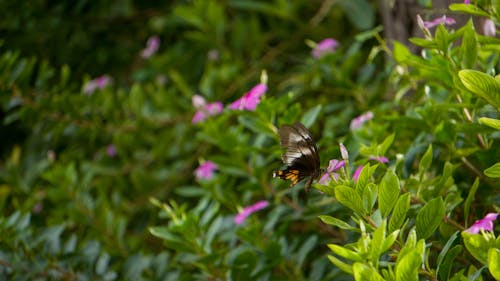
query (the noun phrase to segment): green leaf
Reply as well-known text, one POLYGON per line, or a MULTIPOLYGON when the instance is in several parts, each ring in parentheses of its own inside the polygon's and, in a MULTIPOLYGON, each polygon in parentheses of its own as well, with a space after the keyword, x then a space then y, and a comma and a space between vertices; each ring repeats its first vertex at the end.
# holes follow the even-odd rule
POLYGON ((324 193, 324 194, 334 196, 334 187, 328 184, 325 185, 321 184, 314 183, 312 186, 318 190, 324 193))
POLYGON ((487 263, 488 257, 487 258, 489 248, 494 246, 494 242, 489 242, 485 239, 483 235, 479 234, 472 234, 464 231, 461 233, 463 240, 464 244, 468 251, 473 257, 484 265, 488 264, 487 263))
POLYGON ((322 105, 320 104, 310 109, 306 112, 304 114, 302 118, 301 119, 301 123, 305 125, 305 126, 309 128, 310 127, 315 123, 322 109, 322 105))
POLYGON ((432 49, 437 47, 436 43, 427 39, 415 37, 413 38, 409 38, 409 41, 413 44, 423 48, 432 49))
POLYGON ((356 252, 348 249, 342 246, 334 244, 328 244, 328 246, 331 250, 332 252, 341 257, 345 258, 349 260, 355 261, 359 261, 359 262, 364 260, 362 256, 361 256, 356 252))
POLYGON ((380 184, 379 191, 379 208, 383 219, 389 216, 389 214, 396 203, 400 192, 399 180, 397 176, 393 170, 388 170, 382 179, 380 184))
POLYGON ((378 265, 378 261, 381 254, 382 254, 381 249, 382 249, 386 234, 386 222, 387 221, 383 220, 382 224, 374 231, 370 245, 370 255, 372 259, 371 261, 374 265, 376 268, 378 265))
POLYGON ((321 221, 325 223, 326 224, 338 227, 342 229, 349 230, 357 230, 357 228, 355 228, 348 224, 348 223, 334 217, 333 217, 326 215, 320 215, 319 217, 321 221))
POLYGON ((362 194, 364 189, 368 183, 371 177, 375 171, 378 166, 378 164, 371 166, 373 165, 366 164, 363 168, 360 174, 356 183, 356 191, 360 194, 362 194))
POLYGON ((490 15, 477 7, 476 5, 466 4, 461 4, 455 3, 449 5, 449 9, 452 11, 462 12, 474 15, 489 17, 490 15))
POLYGON ((394 207, 389 223, 389 231, 392 232, 400 228, 403 224, 406 218, 406 214, 408 211, 410 207, 410 193, 405 193, 399 197, 394 207))
POLYGON ((397 231, 392 232, 384 241, 381 248, 381 253, 383 253, 388 250, 389 250, 390 246, 391 248, 392 246, 396 240, 400 232, 400 230, 395 230, 397 231))
POLYGON ((448 53, 449 38, 449 35, 445 27, 441 24, 439 24, 436 29, 435 34, 435 41, 437 44, 438 49, 442 51, 444 54, 448 53))
POLYGON ((377 155, 385 155, 388 149, 392 144, 395 138, 395 133, 393 133, 385 138, 384 140, 378 147, 379 150, 377 155))
POLYGON ((466 26, 462 41, 462 45, 460 49, 463 53, 462 54, 462 68, 472 68, 476 62, 478 49, 477 46, 476 31, 475 33, 472 23, 470 19, 466 26))
POLYGON ((363 204, 361 196, 352 188, 347 186, 340 185, 335 187, 335 198, 343 205, 356 212, 360 214, 365 214, 363 206, 363 204))
POLYGON ((416 220, 416 227, 417 235, 419 239, 426 239, 434 233, 434 232, 441 223, 445 215, 445 206, 442 197, 438 197, 431 200, 423 207, 421 209, 417 215, 416 220))
POLYGON ((475 194, 479 186, 479 178, 476 178, 471 188, 464 204, 464 215, 466 222, 466 226, 468 226, 468 220, 469 216, 470 206, 474 200, 475 194))
POLYGON ((457 255, 461 253, 463 247, 460 245, 456 245, 456 246, 452 248, 449 252, 447 252, 442 262, 438 265, 437 269, 438 277, 439 280, 448 280, 452 268, 454 264, 453 262, 457 255))
POLYGON ((460 70, 459 75, 461 81, 468 90, 485 100, 499 111, 500 111, 500 82, 491 76, 481 72, 474 70, 460 70))
POLYGON ((353 274, 353 271, 352 266, 348 264, 343 262, 335 257, 331 255, 327 255, 328 259, 338 268, 347 273, 351 275, 353 274))
POLYGON ((365 264, 358 262, 353 265, 354 276, 354 280, 373 281, 384 281, 385 279, 373 268, 365 264))
POLYGON ((363 206, 365 213, 370 214, 372 213, 372 210, 375 203, 377 199, 378 187, 378 186, 373 183, 370 183, 366 185, 366 186, 363 190, 362 194, 363 206))
POLYGON ((407 254, 397 263, 396 268, 396 281, 418 281, 418 270, 422 262, 422 258, 417 251, 413 250, 413 251, 407 254))
POLYGON ((459 231, 456 231, 456 232, 452 234, 443 248, 440 252, 437 262, 438 266, 443 261, 444 257, 458 236, 459 231))
POLYGON ((393 53, 395 60, 399 63, 404 63, 411 58, 412 55, 410 49, 409 51, 408 47, 401 43, 397 41, 394 41, 393 52, 393 53))
POLYGON ((491 118, 483 117, 482 117, 478 119, 479 123, 483 124, 497 130, 500 130, 500 120, 491 118))
POLYGON ((340 1, 334 2, 337 4, 342 7, 342 8, 352 24, 359 30, 366 30, 374 27, 375 19, 375 12, 372 6, 369 1, 363 0, 351 0, 349 1, 340 1))
POLYGON ((496 280, 500 280, 500 249, 492 248, 490 248, 488 252, 488 268, 491 274, 495 279, 496 280))
POLYGON ((419 164, 419 173, 422 173, 428 170, 432 162, 433 152, 432 148, 432 144, 430 144, 428 148, 424 154, 419 164))
POLYGON ((316 235, 312 235, 307 239, 299 250, 297 254, 297 264, 300 268, 302 266, 307 256, 307 254, 311 252, 315 247, 317 243, 318 239, 316 235))
POLYGON ((497 162, 497 163, 490 167, 484 170, 484 174, 489 177, 492 178, 500 178, 500 162, 497 162))

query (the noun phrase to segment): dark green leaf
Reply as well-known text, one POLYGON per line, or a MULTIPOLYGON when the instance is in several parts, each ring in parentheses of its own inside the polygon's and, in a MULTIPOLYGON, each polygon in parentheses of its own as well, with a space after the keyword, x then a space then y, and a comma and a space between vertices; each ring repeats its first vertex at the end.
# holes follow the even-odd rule
POLYGON ((440 264, 438 264, 437 271, 439 279, 440 280, 448 280, 451 270, 452 269, 454 264, 453 264, 455 257, 461 253, 462 251, 462 246, 460 245, 455 245, 451 250, 447 252, 444 258, 440 264))
POLYGON ((368 1, 364 0, 352 0, 348 1, 339 1, 335 3, 341 6, 351 22, 360 30, 365 30, 373 28, 375 20, 375 12, 371 5, 368 1))
POLYGON ((468 221, 470 209, 470 207, 475 197, 475 194, 479 186, 479 178, 476 178, 473 184, 470 189, 465 202, 464 205, 464 215, 466 224, 464 225, 469 226, 468 221))
POLYGON ((301 123, 305 125, 306 127, 310 128, 315 123, 317 118, 321 112, 323 106, 320 104, 310 109, 306 112, 304 114, 302 118, 301 119, 301 123))
POLYGON ((426 239, 431 236, 441 223, 445 215, 445 208, 443 200, 440 196, 431 200, 421 208, 416 218, 416 227, 417 235, 419 239, 426 239))

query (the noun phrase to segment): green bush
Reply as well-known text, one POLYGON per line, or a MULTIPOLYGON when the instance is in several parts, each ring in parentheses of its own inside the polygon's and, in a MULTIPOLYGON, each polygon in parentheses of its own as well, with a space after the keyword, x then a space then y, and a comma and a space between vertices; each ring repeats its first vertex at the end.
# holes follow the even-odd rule
MULTIPOLYGON (((488 213, 498 213, 500 81, 495 75, 499 69, 500 39, 478 34, 472 19, 463 26, 440 24, 434 27, 421 25, 424 37, 409 40, 422 49, 420 55, 412 54, 404 43, 394 42, 389 50, 375 19, 376 7, 365 1, 326 1, 319 7, 304 1, 213 1, 173 2, 152 10, 156 3, 138 5, 130 2, 117 2, 105 8, 82 2, 80 9, 54 4, 53 11, 72 11, 90 22, 90 27, 68 27, 55 19, 52 27, 65 26, 49 35, 59 42, 72 33, 69 47, 40 49, 43 55, 35 56, 25 50, 27 43, 6 44, 16 29, 14 15, 3 20, 8 31, 0 53, 1 126, 3 159, 0 163, 0 238, 0 278, 7 280, 353 280, 499 280, 500 239, 495 234, 492 215, 474 224, 488 213), (338 160, 327 176, 305 193, 302 183, 290 188, 288 182, 272 178, 272 171, 280 168, 282 150, 277 133, 281 125, 302 122, 317 140, 322 167, 328 166, 330 158, 338 160), (121 45, 107 42, 87 54, 74 46, 106 31, 114 41, 128 30, 120 25, 106 30, 98 19, 133 19, 146 12, 152 13, 146 31, 160 36, 160 49, 150 56, 140 56, 145 31, 132 24, 121 45), (323 39, 333 37, 339 42, 319 55, 311 53, 323 39), (75 57, 63 63, 73 49, 75 57), (74 59, 85 58, 84 67, 74 59)), ((471 4, 452 4, 449 9, 499 21, 497 7, 484 0, 471 4)), ((25 7, 34 34, 40 20, 31 17, 47 4, 41 1, 39 6, 25 7)))

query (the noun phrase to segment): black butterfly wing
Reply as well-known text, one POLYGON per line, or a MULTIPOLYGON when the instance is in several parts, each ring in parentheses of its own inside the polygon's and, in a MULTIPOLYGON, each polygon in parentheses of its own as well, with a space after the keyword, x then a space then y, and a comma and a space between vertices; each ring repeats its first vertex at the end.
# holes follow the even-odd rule
POLYGON ((285 151, 282 155, 283 163, 288 166, 287 169, 275 172, 273 176, 278 177, 283 179, 292 181, 292 186, 307 177, 311 177, 306 184, 306 190, 313 180, 319 176, 320 162, 316 145, 310 133, 305 126, 300 123, 295 123, 293 126, 285 125, 280 128, 279 131, 281 146, 285 148, 285 151))

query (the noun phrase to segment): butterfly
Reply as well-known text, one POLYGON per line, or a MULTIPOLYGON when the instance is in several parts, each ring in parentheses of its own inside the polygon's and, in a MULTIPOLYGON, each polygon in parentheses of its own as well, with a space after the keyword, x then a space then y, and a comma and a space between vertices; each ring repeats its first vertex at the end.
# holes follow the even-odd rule
POLYGON ((299 182, 308 177, 309 178, 305 185, 306 192, 313 180, 319 177, 321 173, 320 165, 320 161, 316 145, 308 129, 301 123, 298 122, 293 125, 283 125, 279 130, 279 134, 281 146, 286 150, 282 155, 282 161, 287 167, 286 169, 273 172, 273 177, 277 177, 286 180, 291 180, 291 188, 299 182))

